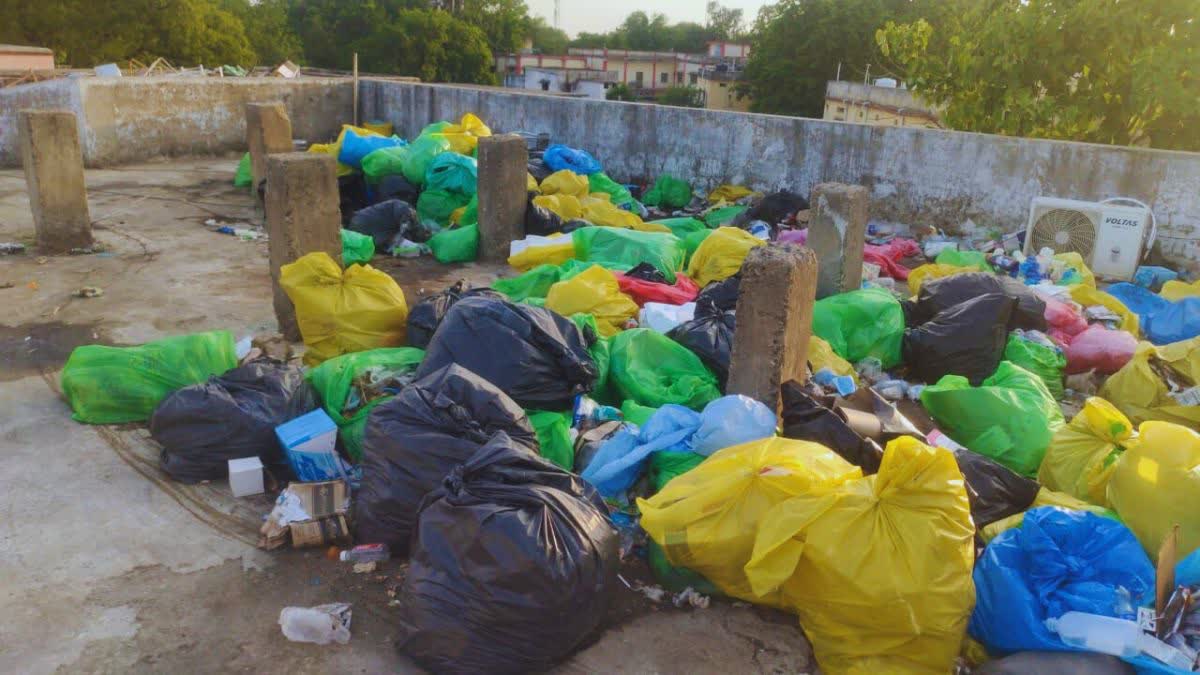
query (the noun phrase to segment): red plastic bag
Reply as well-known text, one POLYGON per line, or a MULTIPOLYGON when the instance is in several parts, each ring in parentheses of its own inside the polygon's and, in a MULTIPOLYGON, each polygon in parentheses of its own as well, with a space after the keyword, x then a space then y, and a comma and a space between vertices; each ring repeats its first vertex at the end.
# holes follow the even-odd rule
POLYGON ((635 277, 629 277, 623 274, 614 272, 622 292, 632 297, 639 307, 647 302, 653 302, 676 305, 681 305, 695 300, 700 290, 697 284, 689 277, 682 273, 677 273, 675 285, 670 285, 648 281, 635 277))
POLYGON ((1113 374, 1130 361, 1137 346, 1137 339, 1128 332, 1121 330, 1112 330, 1099 325, 1093 325, 1074 337, 1066 348, 1067 366, 1065 372, 1069 374, 1083 372, 1093 368, 1103 374, 1113 374))
POLYGON ((1044 316, 1047 322, 1048 331, 1052 336, 1057 335, 1066 336, 1067 340, 1058 340, 1065 344, 1070 342, 1072 338, 1088 329, 1088 324, 1085 318, 1071 305, 1049 296, 1039 295, 1045 303, 1045 309, 1044 316))
POLYGON ((899 238, 883 245, 865 244, 864 249, 864 261, 877 265, 881 268, 880 275, 889 277, 899 280, 907 280, 910 270, 899 264, 899 260, 917 255, 921 252, 919 245, 914 240, 899 238))

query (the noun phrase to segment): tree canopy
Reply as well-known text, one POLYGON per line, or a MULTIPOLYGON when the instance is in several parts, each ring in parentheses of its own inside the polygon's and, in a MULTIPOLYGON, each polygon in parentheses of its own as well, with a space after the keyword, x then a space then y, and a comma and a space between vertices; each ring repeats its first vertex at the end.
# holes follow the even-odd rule
POLYGON ((619 27, 608 33, 581 32, 570 43, 571 47, 625 49, 651 51, 672 51, 688 53, 702 53, 706 51, 707 42, 717 40, 735 40, 744 38, 744 24, 742 10, 727 8, 711 0, 707 5, 707 17, 705 26, 692 22, 669 23, 668 17, 660 13, 649 14, 640 10, 629 14, 619 27))
POLYGON ((939 26, 922 20, 902 24, 889 21, 877 34, 879 47, 919 96, 944 107, 944 119, 952 128, 995 133, 1119 144, 1147 144, 1162 148, 1200 150, 1200 0, 1141 0, 1132 3, 1113 0, 989 0, 939 26))

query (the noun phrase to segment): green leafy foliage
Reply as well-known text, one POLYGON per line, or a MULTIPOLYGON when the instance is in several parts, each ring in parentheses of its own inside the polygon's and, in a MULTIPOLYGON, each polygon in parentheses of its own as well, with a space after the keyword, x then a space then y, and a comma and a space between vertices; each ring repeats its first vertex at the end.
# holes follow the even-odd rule
POLYGON ((717 2, 709 1, 707 5, 707 16, 706 25, 689 22, 669 23, 667 17, 660 13, 648 14, 643 11, 636 11, 628 15, 621 25, 609 33, 596 33, 582 32, 570 43, 571 47, 624 49, 654 51, 675 51, 687 53, 701 53, 706 51, 707 42, 715 40, 734 40, 743 38, 743 10, 724 7, 717 2))
POLYGON ((1196 0, 1028 0, 990 0, 939 26, 923 21, 889 22, 877 32, 877 45, 916 92, 929 101, 944 107, 944 119, 953 129, 1118 144, 1147 144, 1163 148, 1200 151, 1200 24, 1200 3, 1196 0))
POLYGON ((703 107, 703 92, 697 88, 686 86, 671 86, 658 93, 655 100, 660 104, 687 107, 703 107))

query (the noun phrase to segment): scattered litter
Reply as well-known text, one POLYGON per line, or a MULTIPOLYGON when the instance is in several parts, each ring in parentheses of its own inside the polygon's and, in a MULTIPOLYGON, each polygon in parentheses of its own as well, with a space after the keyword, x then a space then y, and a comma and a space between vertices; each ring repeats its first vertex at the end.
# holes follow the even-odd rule
POLYGON ((353 564, 353 572, 356 574, 372 573, 376 571, 378 562, 374 561, 369 561, 367 562, 358 562, 353 564))
POLYGON ((0 244, 0 255, 6 255, 21 254, 26 251, 26 247, 23 243, 5 242, 0 244))
POLYGON ((281 611, 278 622, 285 637, 292 642, 304 642, 324 645, 334 642, 346 645, 350 639, 351 605, 344 603, 331 603, 310 607, 286 607, 281 611))
POLYGON ((91 286, 84 286, 75 291, 74 296, 82 298, 96 298, 104 295, 104 292, 102 288, 91 286))

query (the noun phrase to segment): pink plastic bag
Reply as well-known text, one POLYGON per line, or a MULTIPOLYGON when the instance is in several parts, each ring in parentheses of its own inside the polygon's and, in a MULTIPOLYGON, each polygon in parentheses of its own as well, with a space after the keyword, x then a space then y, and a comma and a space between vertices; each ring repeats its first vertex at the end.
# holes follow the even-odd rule
POLYGON ((1072 374, 1086 371, 1094 368, 1098 373, 1107 374, 1114 373, 1130 361, 1137 346, 1137 339, 1126 331, 1109 329, 1099 325, 1093 325, 1074 337, 1066 349, 1067 365, 1065 373, 1072 374))
POLYGON ((1048 330, 1052 335, 1056 333, 1068 336, 1075 336, 1088 329, 1088 324, 1085 318, 1071 305, 1051 297, 1042 296, 1046 306, 1044 316, 1048 325, 1048 330))
POLYGON ((785 230, 778 233, 776 240, 780 243, 790 243, 802 246, 806 245, 807 237, 807 228, 797 230, 785 230))

